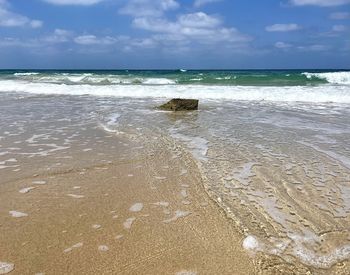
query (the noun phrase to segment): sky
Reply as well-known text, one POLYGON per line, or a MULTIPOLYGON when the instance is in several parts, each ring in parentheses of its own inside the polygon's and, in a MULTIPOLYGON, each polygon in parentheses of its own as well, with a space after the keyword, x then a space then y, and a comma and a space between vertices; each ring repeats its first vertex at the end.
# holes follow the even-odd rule
POLYGON ((0 0, 0 68, 5 69, 176 69, 180 68, 193 69, 336 69, 350 69, 350 0, 0 0))

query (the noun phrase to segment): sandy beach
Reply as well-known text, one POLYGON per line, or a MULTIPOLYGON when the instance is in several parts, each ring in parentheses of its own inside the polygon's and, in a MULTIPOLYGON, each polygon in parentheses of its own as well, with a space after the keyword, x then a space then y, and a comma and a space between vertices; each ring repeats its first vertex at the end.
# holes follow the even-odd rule
POLYGON ((0 275, 98 275, 102 274, 165 275, 350 275, 350 0, 276 0, 272 1, 216 0, 0 0, 0 275))
MULTIPOLYGON (((138 153, 126 154, 131 146, 126 140, 115 151, 115 159, 107 164, 96 163, 90 166, 53 172, 33 175, 12 181, 2 182, 0 186, 0 213, 1 217, 0 236, 0 256, 1 261, 15 264, 12 274, 210 274, 255 274, 253 261, 241 245, 244 236, 234 229, 234 225, 208 196, 202 186, 200 173, 187 154, 178 148, 176 158, 169 157, 169 153, 160 146, 147 151, 139 149, 138 153), (17 211, 26 215, 22 217, 13 217, 9 211, 17 211)), ((114 144, 121 141, 115 138, 114 144)))
MULTIPOLYGON (((33 92, 0 93, 0 274, 223 274, 350 274, 349 222, 350 205, 348 140, 350 136, 348 121, 350 114, 346 104, 322 102, 318 103, 261 101, 240 101, 210 98, 200 99, 199 111, 181 112, 168 112, 157 109, 167 99, 155 97, 158 92, 171 91, 191 91, 195 94, 203 89, 202 97, 241 93, 241 88, 225 86, 226 94, 218 93, 222 86, 144 85, 82 85, 48 84, 40 79, 66 78, 66 73, 50 73, 34 76, 38 79, 24 86, 33 92), (107 96, 115 89, 139 91, 144 97, 107 96), (53 87, 58 94, 42 94, 43 86, 49 93, 53 87), (65 94, 69 87, 72 94, 65 94)), ((293 97, 293 90, 286 86, 273 88, 293 97)), ((303 87, 309 94, 316 93, 318 86, 303 87)), ((93 78, 101 79, 105 74, 96 74, 93 78)), ((14 80, 21 87, 25 80, 14 80)), ((260 87, 260 92, 265 93, 267 87, 260 87)), ((332 88, 327 84, 325 94, 332 88)), ((216 77, 216 71, 208 76, 216 77)))

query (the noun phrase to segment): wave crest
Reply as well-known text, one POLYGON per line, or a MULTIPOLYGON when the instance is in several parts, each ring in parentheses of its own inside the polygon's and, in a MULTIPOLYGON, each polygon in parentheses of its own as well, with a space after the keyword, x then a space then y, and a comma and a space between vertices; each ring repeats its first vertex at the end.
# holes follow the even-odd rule
POLYGON ((48 83, 37 83, 14 80, 4 80, 0 82, 0 92, 19 92, 37 94, 70 95, 83 95, 102 96, 140 98, 174 98, 178 97, 193 98, 212 100, 253 101, 290 102, 303 102, 326 103, 330 102, 337 103, 350 103, 350 91, 348 86, 336 86, 332 85, 314 86, 287 86, 283 87, 267 86, 228 86, 206 85, 160 85, 156 86, 152 85, 103 85, 99 86, 87 85, 71 85, 48 83))
POLYGON ((313 73, 305 72, 301 74, 304 75, 309 79, 316 78, 325 80, 329 83, 334 84, 341 84, 350 85, 350 72, 335 72, 317 73, 313 73))

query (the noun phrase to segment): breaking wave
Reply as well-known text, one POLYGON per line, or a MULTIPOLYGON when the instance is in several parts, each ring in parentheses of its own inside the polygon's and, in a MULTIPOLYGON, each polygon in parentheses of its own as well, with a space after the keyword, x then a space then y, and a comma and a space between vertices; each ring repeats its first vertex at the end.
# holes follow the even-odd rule
POLYGON ((334 84, 341 84, 350 85, 350 72, 336 72, 316 73, 310 73, 306 72, 301 74, 305 75, 308 79, 311 79, 316 78, 325 80, 329 83, 334 84))
POLYGON ((58 95, 80 95, 103 96, 120 97, 143 98, 167 98, 182 97, 212 100, 260 101, 291 102, 313 102, 324 103, 328 102, 339 103, 350 103, 350 91, 348 86, 336 86, 331 85, 313 86, 286 86, 282 87, 270 86, 228 86, 206 85, 175 85, 171 84, 163 85, 138 85, 134 84, 126 85, 103 85, 99 86, 91 85, 73 85, 49 83, 41 83, 13 80, 0 80, 0 92, 16 92, 37 94, 58 95))

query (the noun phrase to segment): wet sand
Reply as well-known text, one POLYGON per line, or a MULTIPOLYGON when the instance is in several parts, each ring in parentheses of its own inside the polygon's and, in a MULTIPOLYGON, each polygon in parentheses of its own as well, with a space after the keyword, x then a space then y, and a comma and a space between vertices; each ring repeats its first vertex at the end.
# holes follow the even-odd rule
POLYGON ((241 246, 244 236, 234 229, 234 225, 208 196, 203 188, 199 171, 186 153, 178 149, 175 157, 162 148, 141 149, 135 154, 127 154, 126 140, 114 160, 107 164, 97 163, 93 165, 71 169, 64 169, 0 183, 0 262, 13 263, 15 268, 10 274, 212 274, 255 274, 253 260, 241 246), (8 211, 14 211, 28 215, 21 217, 12 217, 8 211))
POLYGON ((0 95, 0 255, 0 274, 14 269, 11 274, 267 274, 350 274, 349 195, 349 169, 348 143, 350 132, 347 122, 350 115, 347 108, 336 106, 273 105, 266 103, 203 102, 200 111, 178 114, 159 112, 153 109, 161 102, 143 99, 136 100, 99 97, 45 96, 21 95, 0 95))

